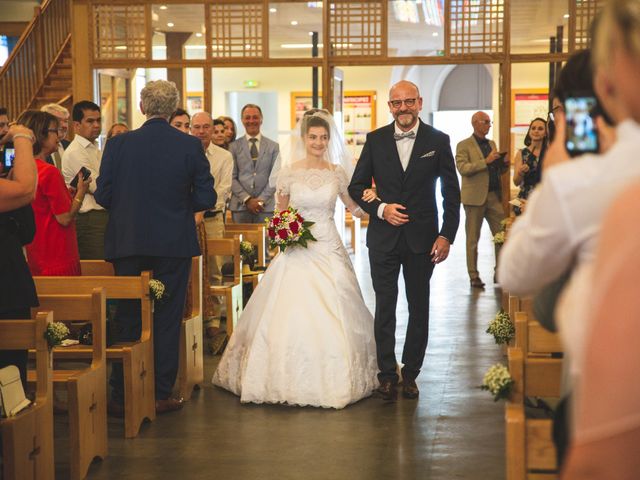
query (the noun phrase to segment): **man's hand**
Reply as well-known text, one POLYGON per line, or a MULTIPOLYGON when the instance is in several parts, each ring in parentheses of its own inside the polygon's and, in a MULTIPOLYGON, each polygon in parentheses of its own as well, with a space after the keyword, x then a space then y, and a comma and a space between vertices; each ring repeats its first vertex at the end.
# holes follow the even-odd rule
POLYGON ((264 202, 257 198, 253 198, 253 197, 248 200, 247 199, 246 205, 249 211, 253 214, 257 214, 263 211, 264 209, 264 202))
POLYGON ((394 204, 387 204, 384 208, 383 212, 383 216, 384 220, 394 226, 399 226, 409 222, 409 217, 405 214, 399 210, 406 210, 406 208, 400 204, 392 203, 394 204))
MULTIPOLYGON (((488 165, 501 158, 501 156, 496 150, 492 150, 486 158, 484 162, 488 165)), ((503 157, 506 158, 506 157, 507 156, 503 157)))
POLYGON ((432 258, 432 263, 437 264, 443 262, 448 257, 450 248, 450 242, 445 238, 439 235, 434 243, 430 254, 432 258))
POLYGON ((197 212, 194 214, 194 218, 196 226, 197 227, 204 222, 204 211, 200 211, 202 212, 197 212))

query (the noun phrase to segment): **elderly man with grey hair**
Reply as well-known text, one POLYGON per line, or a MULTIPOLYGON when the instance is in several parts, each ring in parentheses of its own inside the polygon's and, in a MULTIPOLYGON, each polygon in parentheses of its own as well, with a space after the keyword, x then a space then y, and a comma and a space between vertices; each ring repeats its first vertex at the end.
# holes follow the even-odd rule
POLYGON ((68 133, 70 112, 64 107, 55 103, 43 105, 40 110, 54 115, 58 120, 58 150, 47 157, 46 162, 55 166, 61 172, 62 156, 64 152, 71 142, 65 138, 68 133))
MULTIPOLYGON (((179 94, 173 82, 160 80, 149 82, 142 91, 140 109, 148 119, 140 128, 112 138, 106 143, 94 198, 110 213, 105 238, 105 258, 113 263, 116 275, 139 275, 144 270, 152 270, 154 278, 164 283, 167 299, 154 305, 154 335, 156 413, 160 414, 182 408, 182 400, 171 396, 177 373, 180 330, 192 257, 200 255, 194 217, 194 213, 212 209, 216 204, 216 194, 208 160, 204 152, 201 141, 170 126, 167 119, 178 106, 179 94)), ((119 342, 137 341, 141 330, 140 305, 137 301, 123 300, 119 303, 115 320, 119 342)), ((110 381, 113 388, 108 410, 115 415, 124 415, 124 391, 121 365, 115 364, 110 381)))

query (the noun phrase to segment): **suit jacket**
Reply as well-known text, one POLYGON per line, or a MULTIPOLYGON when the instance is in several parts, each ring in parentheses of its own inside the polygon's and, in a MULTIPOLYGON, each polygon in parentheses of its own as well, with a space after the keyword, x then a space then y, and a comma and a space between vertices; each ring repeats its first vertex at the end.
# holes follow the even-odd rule
POLYGON ((250 146, 245 135, 231 143, 228 150, 233 154, 234 162, 232 185, 232 194, 230 205, 230 211, 243 211, 247 209, 244 201, 248 196, 260 198, 265 202, 264 211, 271 212, 275 209, 275 188, 269 185, 269 177, 279 153, 279 145, 263 135, 260 140, 258 158, 255 162, 251 159, 250 146))
POLYGON ((112 138, 106 143, 94 196, 97 202, 110 212, 105 237, 105 258, 112 259, 134 256, 189 257, 200 255, 193 212, 214 208, 216 197, 209 165, 200 140, 171 127, 165 119, 153 118, 146 121, 140 128, 112 138))
POLYGON ((353 175, 349 189, 350 196, 371 216, 367 234, 367 244, 370 249, 386 252, 392 251, 396 246, 400 233, 404 232, 407 243, 413 253, 424 253, 430 251, 437 236, 442 235, 453 244, 459 223, 460 192, 448 136, 421 121, 406 171, 403 171, 394 138, 394 123, 369 133, 353 175), (397 228, 378 218, 377 211, 381 201, 385 203, 398 203, 404 205, 411 221, 397 228), (444 211, 442 227, 438 231, 438 210, 436 202, 436 181, 440 177, 444 211), (363 189, 370 188, 373 177, 380 200, 367 203, 362 200, 363 189))
MULTIPOLYGON (((478 206, 485 205, 489 189, 489 171, 483 153, 473 135, 457 144, 456 152, 456 166, 462 177, 461 200, 464 205, 478 206)), ((489 139, 489 142, 493 150, 497 150, 495 142, 489 139)))

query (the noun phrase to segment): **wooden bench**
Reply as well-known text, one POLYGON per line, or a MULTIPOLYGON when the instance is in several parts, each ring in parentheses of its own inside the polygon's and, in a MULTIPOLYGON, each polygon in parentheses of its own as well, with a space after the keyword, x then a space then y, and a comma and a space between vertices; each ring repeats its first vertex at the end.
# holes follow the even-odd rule
POLYGON ((266 228, 264 224, 247 224, 245 223, 239 224, 232 223, 225 225, 225 233, 235 235, 242 234, 243 239, 249 242, 256 247, 258 256, 256 266, 266 268, 266 259, 267 245, 266 228))
POLYGON ((354 217, 347 209, 345 216, 345 222, 346 226, 350 228, 350 244, 353 251, 355 253, 359 252, 362 244, 362 238, 361 229, 369 225, 369 217, 367 214, 364 218, 354 217))
POLYGON ((561 346, 557 336, 543 329, 535 320, 531 320, 525 312, 517 312, 516 317, 516 346, 508 349, 509 370, 514 382, 511 396, 506 405, 505 415, 506 433, 506 458, 507 480, 534 479, 538 480, 558 478, 555 446, 552 439, 552 420, 527 418, 525 414, 524 401, 525 397, 559 397, 562 371, 562 359, 555 356, 561 352, 561 346))
MULTIPOLYGON (((107 387, 106 364, 106 296, 103 288, 94 288, 91 295, 76 294, 62 295, 39 295, 39 311, 53 311, 56 321, 66 323, 90 321, 92 327, 91 364, 83 369, 66 370, 58 369, 59 361, 53 373, 53 383, 65 386, 67 390, 68 400, 70 475, 71 480, 85 479, 92 461, 96 458, 104 459, 107 454, 107 387)), ((54 360, 58 359, 60 353, 69 347, 55 347, 53 351, 54 360)))
POLYGON ((203 351, 203 310, 202 306, 203 290, 202 276, 204 273, 202 267, 203 263, 202 256, 193 257, 190 276, 191 290, 191 299, 187 303, 190 307, 184 314, 181 329, 178 376, 176 381, 178 396, 186 400, 190 399, 194 389, 198 387, 204 380, 203 351))
POLYGON ((0 419, 0 431, 2 435, 2 457, 3 475, 5 480, 54 480, 53 401, 53 393, 51 363, 51 355, 45 336, 47 325, 53 321, 53 312, 39 312, 34 320, 0 320, 0 349, 7 350, 35 349, 36 379, 35 403, 12 418, 0 419))
MULTIPOLYGON (((107 359, 122 362, 124 381, 124 433, 126 438, 136 437, 145 418, 152 421, 156 418, 155 407, 154 363, 152 336, 152 302, 149 293, 150 272, 144 272, 139 276, 123 276, 95 275, 105 268, 108 263, 101 261, 82 261, 81 265, 83 276, 75 277, 33 277, 39 295, 65 294, 72 292, 79 294, 90 294, 95 287, 104 287, 107 299, 132 299, 141 301, 141 335, 139 340, 132 342, 119 342, 106 348, 107 359)), ((58 357, 64 359, 91 358, 93 347, 80 345, 66 348, 58 352, 58 357)))
POLYGON ((243 308, 242 295, 242 261, 240 253, 240 247, 241 235, 237 235, 232 239, 207 239, 207 250, 210 255, 214 255, 229 256, 233 258, 233 277, 231 278, 222 285, 211 285, 208 290, 211 295, 223 296, 225 298, 227 314, 226 323, 227 335, 231 335, 241 313, 243 308))

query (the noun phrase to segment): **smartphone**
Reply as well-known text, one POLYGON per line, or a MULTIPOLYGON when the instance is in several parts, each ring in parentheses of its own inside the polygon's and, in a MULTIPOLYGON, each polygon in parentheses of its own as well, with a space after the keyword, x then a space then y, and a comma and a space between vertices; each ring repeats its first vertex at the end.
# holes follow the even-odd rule
POLYGON ((83 166, 78 173, 72 180, 69 185, 71 187, 75 189, 77 188, 77 186, 79 179, 80 174, 82 174, 83 178, 83 180, 85 180, 91 175, 91 171, 87 168, 83 166))
POLYGON ((0 175, 5 176, 7 175, 13 166, 15 158, 15 149, 13 143, 8 142, 4 147, 2 154, 2 167, 0 171, 0 175))
POLYGON ((593 113, 598 104, 596 97, 588 94, 586 95, 577 95, 568 97, 564 103, 566 122, 566 137, 565 146, 570 156, 576 156, 586 153, 594 153, 599 151, 598 137, 594 120, 593 113))

